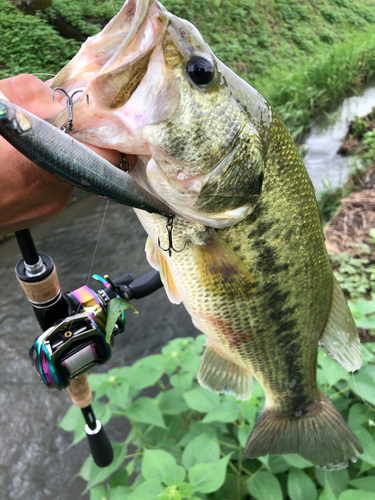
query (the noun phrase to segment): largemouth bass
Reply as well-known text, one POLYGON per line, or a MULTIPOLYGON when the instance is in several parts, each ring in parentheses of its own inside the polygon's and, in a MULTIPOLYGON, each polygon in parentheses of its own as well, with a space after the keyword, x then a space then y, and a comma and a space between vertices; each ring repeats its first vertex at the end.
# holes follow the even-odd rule
MULTIPOLYGON (((184 304, 197 328, 208 336, 198 376, 199 383, 213 391, 235 394, 237 398, 246 399, 251 394, 253 376, 260 382, 266 395, 266 403, 249 437, 244 453, 244 457, 258 457, 267 454, 297 453, 319 467, 330 470, 346 467, 349 459, 356 460, 355 450, 362 452, 361 445, 330 401, 317 386, 316 378, 318 346, 347 370, 354 371, 361 366, 360 346, 356 328, 342 292, 331 271, 325 247, 321 221, 313 187, 292 139, 275 111, 264 97, 220 62, 193 25, 169 13, 159 2, 152 0, 129 0, 102 32, 86 41, 77 55, 54 79, 51 87, 62 87, 68 92, 83 91, 74 108, 74 137, 82 141, 138 156, 135 168, 129 173, 140 185, 169 206, 176 215, 169 225, 175 251, 163 251, 169 248, 165 217, 135 210, 149 237, 146 246, 148 260, 160 273, 170 302, 184 304)), ((63 112, 54 122, 58 127, 67 120, 63 112)))

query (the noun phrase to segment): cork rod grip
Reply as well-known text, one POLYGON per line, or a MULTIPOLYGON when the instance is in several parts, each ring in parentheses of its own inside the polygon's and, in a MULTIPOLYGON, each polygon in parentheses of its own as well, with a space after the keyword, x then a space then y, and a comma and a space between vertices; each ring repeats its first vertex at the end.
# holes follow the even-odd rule
POLYGON ((91 403, 93 399, 92 393, 89 384, 87 373, 84 373, 71 380, 70 386, 67 388, 72 400, 73 404, 79 408, 84 408, 88 407, 91 403))
POLYGON ((34 303, 43 303, 47 302, 52 299, 58 294, 60 290, 60 286, 55 265, 52 272, 47 278, 46 278, 41 281, 33 283, 29 283, 21 280, 17 277, 17 278, 23 289, 28 300, 34 303))

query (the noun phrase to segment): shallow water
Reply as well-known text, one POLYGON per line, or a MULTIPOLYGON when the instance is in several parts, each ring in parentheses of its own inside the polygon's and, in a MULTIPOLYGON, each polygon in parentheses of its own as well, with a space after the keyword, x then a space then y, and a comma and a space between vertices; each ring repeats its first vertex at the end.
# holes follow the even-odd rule
MULTIPOLYGON (((41 332, 28 302, 14 276, 14 266, 21 257, 15 239, 0 245, 0 322, 1 330, 0 345, 2 356, 0 368, 0 468, 1 499, 8 500, 87 500, 90 495, 80 496, 86 483, 76 476, 88 454, 88 445, 84 441, 67 451, 73 436, 56 426, 72 403, 66 391, 49 390, 40 382, 28 358, 28 352, 35 339, 41 332)), ((106 204, 105 200, 90 196, 68 208, 64 213, 47 223, 32 229, 38 250, 52 256, 57 268, 63 292, 86 283, 106 204)), ((127 313, 126 331, 116 338, 116 344, 111 361, 100 370, 92 371, 106 371, 112 367, 128 365, 146 355, 158 352, 172 338, 197 334, 184 307, 170 304, 162 288, 152 295, 134 303, 140 313, 137 317, 127 313)), ((108 209, 92 272, 116 277, 130 271, 137 276, 150 270, 144 255, 145 233, 131 209, 110 202, 108 209)), ((128 431, 125 419, 116 419, 105 427, 110 439, 123 440, 128 431)), ((88 286, 98 289, 93 279, 88 286)))
POLYGON ((347 131, 347 126, 354 116, 363 116, 369 113, 375 104, 375 87, 371 86, 362 91, 359 95, 345 99, 342 104, 331 117, 319 120, 312 128, 310 133, 304 143, 307 149, 307 153, 304 158, 304 162, 317 193, 324 188, 324 184, 329 184, 333 187, 339 186, 346 182, 351 170, 355 165, 355 159, 336 154, 347 131))

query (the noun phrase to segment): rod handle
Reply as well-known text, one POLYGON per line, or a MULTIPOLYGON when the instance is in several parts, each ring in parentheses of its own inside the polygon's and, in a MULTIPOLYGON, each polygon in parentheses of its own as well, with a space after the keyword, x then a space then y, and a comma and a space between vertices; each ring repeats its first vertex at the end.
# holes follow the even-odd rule
POLYGON ((96 423, 96 428, 92 430, 86 423, 85 430, 89 444, 91 453, 94 461, 97 466, 103 468, 108 466, 112 463, 114 456, 114 452, 112 446, 101 422, 97 418, 96 423))

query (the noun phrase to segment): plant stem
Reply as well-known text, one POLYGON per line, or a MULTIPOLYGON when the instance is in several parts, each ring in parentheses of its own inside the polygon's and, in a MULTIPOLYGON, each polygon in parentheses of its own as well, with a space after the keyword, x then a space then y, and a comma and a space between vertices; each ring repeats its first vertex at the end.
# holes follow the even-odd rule
POLYGON ((241 447, 230 444, 220 440, 218 440, 219 444, 220 444, 227 447, 237 450, 239 450, 241 447))

